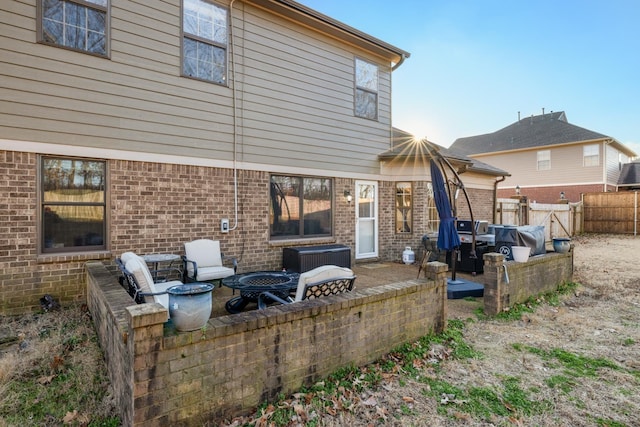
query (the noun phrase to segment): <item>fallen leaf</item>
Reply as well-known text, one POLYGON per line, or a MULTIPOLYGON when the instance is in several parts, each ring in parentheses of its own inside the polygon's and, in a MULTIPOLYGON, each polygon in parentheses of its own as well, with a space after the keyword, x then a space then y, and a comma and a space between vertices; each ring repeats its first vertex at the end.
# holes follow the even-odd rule
POLYGON ((51 375, 49 376, 41 377, 38 379, 38 383, 42 385, 45 385, 51 383, 51 382, 55 377, 55 375, 51 375))
POLYGON ((78 414, 77 410, 75 410, 71 412, 67 412, 65 416, 63 418, 63 423, 65 424, 69 424, 76 420, 78 414))
POLYGON ((367 406, 374 406, 378 403, 374 396, 370 396, 367 400, 363 401, 362 403, 367 406))

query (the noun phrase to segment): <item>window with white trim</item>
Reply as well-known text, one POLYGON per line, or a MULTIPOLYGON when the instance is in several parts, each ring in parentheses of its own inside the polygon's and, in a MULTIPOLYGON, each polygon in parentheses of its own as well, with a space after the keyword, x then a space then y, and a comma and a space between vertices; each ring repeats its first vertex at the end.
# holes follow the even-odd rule
POLYGON ((538 171, 545 170, 549 170, 551 169, 550 158, 550 150, 542 150, 537 152, 537 169, 538 171))
POLYGON ((378 68, 375 64, 356 58, 355 61, 355 116, 373 120, 377 120, 378 116, 378 68))
POLYGON ((109 30, 108 26, 109 18, 109 0, 39 0, 38 5, 38 38, 40 42, 66 48, 102 56, 108 56, 109 30))
POLYGON ((219 84, 226 84, 227 78, 228 24, 228 9, 203 0, 183 0, 183 7, 182 70, 183 76, 204 80, 219 84))
POLYGON ((583 146, 583 166, 587 167, 594 166, 599 166, 599 144, 592 144, 583 146))
POLYGON ((98 160, 47 156, 41 158, 40 185, 39 199, 40 203, 41 253, 73 252, 105 249, 106 231, 106 161, 98 160))

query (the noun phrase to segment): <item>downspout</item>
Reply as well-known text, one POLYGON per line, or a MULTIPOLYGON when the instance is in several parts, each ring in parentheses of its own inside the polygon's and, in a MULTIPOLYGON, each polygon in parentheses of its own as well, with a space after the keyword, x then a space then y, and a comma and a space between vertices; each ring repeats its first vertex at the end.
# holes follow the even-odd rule
POLYGON ((502 176, 502 177, 498 179, 494 182, 493 195, 493 209, 492 224, 496 224, 497 217, 496 219, 497 206, 497 188, 499 183, 504 181, 505 179, 506 181, 506 176, 502 176))
POLYGON ((398 67, 402 65, 406 58, 406 56, 405 54, 401 54, 400 61, 393 66, 392 67, 392 71, 395 71, 398 67))
POLYGON ((235 50, 233 26, 233 5, 236 0, 231 0, 229 7, 229 14, 230 26, 229 24, 231 53, 230 58, 231 73, 232 93, 232 106, 233 128, 233 164, 234 198, 234 224, 229 228, 229 232, 238 229, 238 194, 237 149, 237 119, 236 96, 235 63, 234 59, 235 55, 235 50))

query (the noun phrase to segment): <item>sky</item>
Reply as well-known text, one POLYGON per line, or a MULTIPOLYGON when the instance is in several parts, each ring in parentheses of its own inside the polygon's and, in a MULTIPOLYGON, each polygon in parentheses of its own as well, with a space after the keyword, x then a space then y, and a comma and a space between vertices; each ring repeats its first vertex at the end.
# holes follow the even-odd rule
POLYGON ((457 138, 494 132, 511 124, 523 117, 564 110, 570 123, 614 138, 640 155, 640 1, 632 0, 297 0, 303 4, 412 54, 392 75, 392 98, 393 126, 446 147, 450 146, 457 138))

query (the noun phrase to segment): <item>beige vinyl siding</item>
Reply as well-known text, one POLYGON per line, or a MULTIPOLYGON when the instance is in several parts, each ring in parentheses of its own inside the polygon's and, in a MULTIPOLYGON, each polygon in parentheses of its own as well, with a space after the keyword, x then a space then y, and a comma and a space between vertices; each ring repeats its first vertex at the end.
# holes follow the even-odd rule
MULTIPOLYGON (((226 160, 233 160, 233 111, 232 88, 180 77, 180 1, 111 1, 111 51, 108 59, 36 43, 36 0, 3 2, 0 7, 10 18, 0 23, 0 79, 0 113, 5 119, 0 125, 0 133, 4 139, 115 149, 226 160)), ((268 164, 367 174, 378 173, 377 154, 389 148, 391 121, 391 71, 389 65, 368 54, 239 1, 233 8, 236 63, 238 159, 246 164, 268 164), (354 56, 359 56, 380 65, 378 121, 355 118, 353 112, 354 56)))
POLYGON ((544 147, 534 150, 473 156, 479 160, 508 172, 512 175, 499 185, 501 188, 519 185, 522 187, 527 186, 539 186, 565 184, 576 184, 601 183, 603 179, 603 167, 583 167, 583 145, 577 144, 558 147, 544 147), (550 158, 551 167, 549 170, 537 171, 537 151, 550 149, 551 160, 550 158))
POLYGON ((623 155, 620 158, 620 151, 610 145, 605 144, 606 150, 606 171, 607 183, 613 185, 617 185, 618 179, 620 175, 621 168, 620 163, 620 159, 622 159, 622 163, 625 163, 629 161, 627 156, 623 155))
POLYGON ((19 34, 20 38, 0 46, 3 65, 0 71, 4 83, 1 92, 0 113, 10 116, 9 124, 2 127, 2 138, 103 148, 110 148, 157 153, 215 157, 230 160, 232 156, 232 125, 230 88, 208 85, 179 77, 179 9, 174 6, 175 16, 169 15, 159 8, 168 5, 151 2, 158 7, 148 7, 145 2, 112 2, 111 60, 35 43, 35 0, 31 4, 28 31, 17 32, 12 28, 13 20, 0 25, 0 34, 19 34), (156 50, 147 48, 152 37, 156 38, 156 50), (143 21, 144 25, 138 26, 138 21, 143 21), (167 29, 154 31, 150 28, 167 29), (121 20, 126 15, 130 20, 121 20), (173 39, 173 45, 166 44, 173 39), (138 55, 144 51, 146 56, 138 55))
POLYGON ((243 161, 252 162, 267 161, 280 165, 283 158, 305 167, 322 167, 343 171, 370 172, 377 169, 377 154, 389 148, 390 128, 389 89, 390 69, 379 63, 381 91, 379 109, 380 121, 373 121, 354 117, 354 57, 363 53, 354 50, 346 51, 332 39, 325 38, 319 43, 315 34, 279 17, 262 15, 257 9, 247 8, 242 40, 242 68, 244 75, 239 79, 241 83, 243 135, 243 161))

